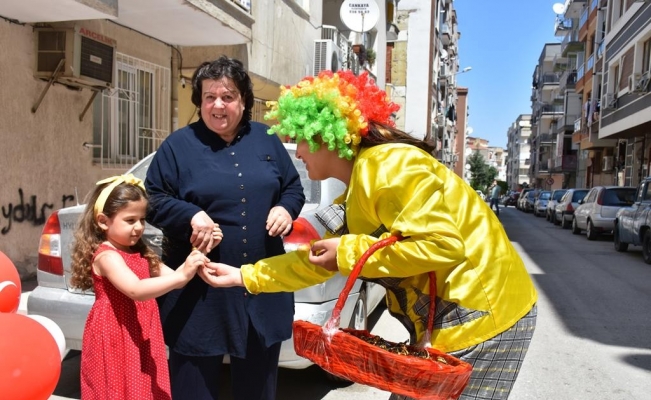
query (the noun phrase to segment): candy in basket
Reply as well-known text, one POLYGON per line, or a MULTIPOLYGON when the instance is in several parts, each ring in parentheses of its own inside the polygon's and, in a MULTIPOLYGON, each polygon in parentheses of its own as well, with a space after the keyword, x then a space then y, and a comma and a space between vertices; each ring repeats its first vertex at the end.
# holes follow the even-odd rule
MULTIPOLYGON (((296 353, 310 360, 330 373, 351 381, 394 393, 418 399, 435 400, 457 399, 468 383, 472 369, 471 365, 445 353, 432 348, 425 348, 390 342, 365 330, 338 329, 340 313, 363 265, 371 254, 380 248, 401 239, 395 235, 376 243, 362 256, 353 269, 344 288, 339 296, 331 317, 323 327, 306 321, 295 321, 293 326, 294 344, 296 353)), ((431 297, 428 327, 428 333, 432 330, 435 302, 436 285, 434 273, 430 273, 430 289, 431 297)))

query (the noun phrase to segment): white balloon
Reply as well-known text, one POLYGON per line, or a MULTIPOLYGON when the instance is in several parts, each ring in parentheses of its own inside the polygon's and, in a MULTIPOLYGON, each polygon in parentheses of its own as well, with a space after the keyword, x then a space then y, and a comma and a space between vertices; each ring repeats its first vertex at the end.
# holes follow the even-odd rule
POLYGON ((65 337, 62 331, 58 325, 53 321, 45 316, 37 315, 28 315, 26 316, 38 322, 45 327, 48 331, 53 337, 59 349, 61 360, 64 356, 66 351, 66 344, 65 337))

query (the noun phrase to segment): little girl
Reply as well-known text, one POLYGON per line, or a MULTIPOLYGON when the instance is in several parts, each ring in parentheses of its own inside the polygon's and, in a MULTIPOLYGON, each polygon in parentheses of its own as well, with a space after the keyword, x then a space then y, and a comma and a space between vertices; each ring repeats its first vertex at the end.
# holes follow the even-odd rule
MULTIPOLYGON (((163 264, 158 256, 142 240, 148 201, 142 181, 129 174, 101 180, 92 194, 75 234, 75 241, 72 256, 72 286, 85 290, 93 288, 96 298, 87 318, 82 341, 81 378, 81 394, 83 400, 98 399, 157 399, 171 400, 168 366, 157 302, 155 298, 173 289, 182 288, 209 259, 197 249, 191 252, 183 265, 174 270, 163 264)), ((215 243, 221 242, 222 231, 217 228, 213 234, 215 243)))

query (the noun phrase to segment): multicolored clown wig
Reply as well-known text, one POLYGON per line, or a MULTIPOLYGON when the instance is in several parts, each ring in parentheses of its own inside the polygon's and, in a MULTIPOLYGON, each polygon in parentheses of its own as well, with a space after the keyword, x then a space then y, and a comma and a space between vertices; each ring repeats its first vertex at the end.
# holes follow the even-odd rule
POLYGON ((298 141, 307 140, 311 151, 316 151, 322 142, 332 151, 337 150, 340 158, 351 159, 358 151, 362 138, 368 134, 369 121, 395 126, 390 115, 398 110, 399 106, 388 99, 385 91, 378 88, 365 71, 357 77, 350 71, 342 71, 335 73, 331 71, 323 71, 316 77, 307 77, 294 86, 282 87, 278 101, 266 103, 271 109, 265 116, 265 120, 276 120, 278 123, 269 129, 268 133, 289 137, 298 141), (321 141, 315 141, 316 136, 321 141))

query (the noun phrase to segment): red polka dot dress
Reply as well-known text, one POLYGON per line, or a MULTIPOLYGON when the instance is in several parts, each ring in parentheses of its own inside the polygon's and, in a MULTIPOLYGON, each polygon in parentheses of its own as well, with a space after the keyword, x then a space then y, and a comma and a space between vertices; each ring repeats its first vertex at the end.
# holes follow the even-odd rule
MULTIPOLYGON (((95 295, 96 299, 87 318, 82 341, 81 368, 81 400, 146 400, 171 400, 168 366, 158 307, 156 300, 134 301, 116 289, 107 278, 93 274, 95 295)), ((129 268, 141 279, 150 277, 148 262, 138 253, 134 254, 123 252, 107 245, 102 244, 95 253, 94 258, 103 251, 112 250, 121 254, 129 268)))

